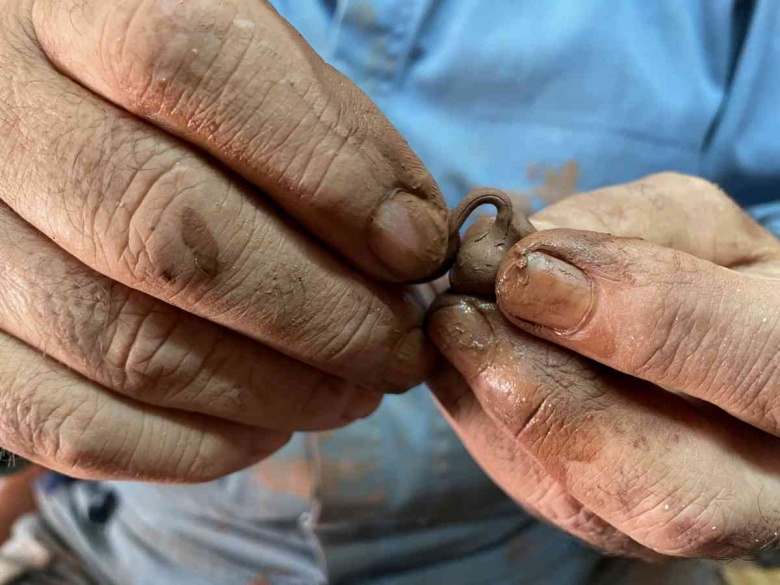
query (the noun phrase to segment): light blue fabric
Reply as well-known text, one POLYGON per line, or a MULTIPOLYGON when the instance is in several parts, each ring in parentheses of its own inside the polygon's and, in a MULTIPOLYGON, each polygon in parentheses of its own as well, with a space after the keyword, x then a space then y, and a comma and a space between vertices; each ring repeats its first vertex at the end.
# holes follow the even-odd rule
MULTIPOLYGON (((407 138, 440 183, 451 205, 476 185, 500 186, 537 208, 570 192, 632 180, 656 171, 673 170, 705 176, 719 182, 745 205, 762 204, 757 213, 780 228, 780 206, 773 205, 780 176, 780 31, 780 2, 711 0, 276 0, 275 4, 325 58, 365 89, 407 138)), ((200 487, 164 487, 130 483, 76 484, 41 494, 43 513, 69 543, 80 551, 107 583, 138 584, 248 585, 261 574, 272 584, 417 585, 577 584, 590 582, 602 557, 557 531, 532 521, 479 470, 437 411, 425 387, 401 397, 389 397, 375 416, 340 431, 297 436, 282 452, 257 467, 200 487), (89 512, 109 489, 121 499, 116 511, 103 525, 89 520, 89 512)))

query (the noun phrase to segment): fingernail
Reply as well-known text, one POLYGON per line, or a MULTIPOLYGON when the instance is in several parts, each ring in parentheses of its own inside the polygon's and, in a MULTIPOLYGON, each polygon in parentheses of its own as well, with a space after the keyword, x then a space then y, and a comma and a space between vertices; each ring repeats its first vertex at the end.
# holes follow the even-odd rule
POLYGON ((494 305, 487 304, 483 307, 479 306, 479 302, 468 297, 451 296, 453 297, 442 297, 434 304, 428 318, 429 330, 438 347, 448 358, 458 360, 480 361, 492 344, 495 338, 495 334, 486 316, 485 311, 495 310, 494 305))
POLYGON ((590 311, 593 303, 593 290, 591 281, 583 271, 568 263, 544 253, 534 251, 517 257, 514 262, 503 268, 499 274, 497 289, 498 302, 502 310, 509 315, 521 320, 530 322, 563 332, 575 329, 583 323, 590 311))
POLYGON ((433 273, 445 259, 447 243, 447 229, 446 212, 431 203, 404 191, 397 191, 383 202, 375 212, 368 232, 368 245, 383 265, 400 280, 409 281, 421 279, 433 273))
POLYGON ((381 394, 365 388, 356 388, 355 394, 345 408, 342 417, 350 421, 358 420, 365 418, 374 412, 381 402, 382 398, 381 394))

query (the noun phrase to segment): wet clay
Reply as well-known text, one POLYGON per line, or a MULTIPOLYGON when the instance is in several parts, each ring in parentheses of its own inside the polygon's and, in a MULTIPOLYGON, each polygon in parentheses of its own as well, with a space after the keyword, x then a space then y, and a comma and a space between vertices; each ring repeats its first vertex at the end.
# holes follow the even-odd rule
POLYGON ((461 202, 452 213, 449 225, 450 248, 454 257, 450 274, 450 284, 453 291, 457 293, 482 297, 491 299, 495 298, 495 281, 500 263, 505 253, 518 241, 536 231, 524 214, 519 211, 515 212, 510 197, 500 190, 488 188, 472 190, 461 202), (460 230, 466 220, 473 211, 485 204, 493 205, 497 211, 495 218, 487 228, 468 232, 461 241, 460 230))

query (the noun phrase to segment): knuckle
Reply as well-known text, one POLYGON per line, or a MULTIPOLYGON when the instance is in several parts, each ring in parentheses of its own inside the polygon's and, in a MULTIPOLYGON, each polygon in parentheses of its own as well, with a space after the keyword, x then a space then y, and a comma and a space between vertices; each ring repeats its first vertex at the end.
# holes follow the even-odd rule
MULTIPOLYGON (((248 435, 232 437, 233 445, 229 450, 220 441, 215 439, 214 433, 201 426, 187 430, 185 439, 173 450, 161 455, 171 463, 165 473, 170 478, 186 483, 200 483, 216 479, 247 465, 252 455, 257 459, 280 447, 279 441, 274 442, 270 433, 264 438, 260 435, 260 440, 266 445, 260 454, 253 441, 248 435)), ((289 436, 283 438, 284 443, 289 436)))
POLYGON ((712 399, 745 420, 773 434, 777 434, 780 429, 780 405, 777 400, 778 390, 780 383, 780 358, 775 350, 780 342, 780 330, 774 325, 769 331, 762 331, 749 328, 739 330, 732 328, 732 340, 729 344, 729 349, 733 357, 716 370, 708 377, 712 399))
POLYGON ((674 557, 724 559, 731 559, 745 556, 765 543, 775 529, 767 517, 757 523, 754 511, 740 506, 740 494, 733 491, 733 486, 703 487, 700 477, 681 477, 674 474, 654 485, 653 494, 667 494, 660 498, 653 498, 653 506, 637 506, 629 522, 632 528, 630 532, 638 542, 660 554, 674 557))
POLYGON ((631 192, 642 198, 643 202, 661 213, 691 214, 696 210, 701 213, 702 206, 707 209, 728 209, 733 212, 739 209, 723 191, 715 183, 700 177, 673 172, 663 172, 645 177, 631 184, 631 192))
POLYGON ((105 449, 105 441, 88 431, 90 425, 94 419, 95 413, 86 405, 72 406, 57 409, 36 434, 35 444, 38 450, 45 452, 62 469, 70 470, 76 475, 82 476, 91 470, 111 464, 104 459, 107 453, 105 449))
POLYGON ((236 102, 246 102, 250 94, 261 101, 252 117, 268 110, 263 104, 278 104, 275 93, 288 90, 289 82, 280 87, 280 80, 290 75, 293 44, 281 38, 285 31, 275 29, 272 21, 259 19, 250 4, 233 0, 218 2, 199 0, 187 2, 155 2, 151 3, 134 0, 125 10, 125 19, 111 18, 117 34, 102 34, 100 51, 110 68, 107 72, 108 91, 133 112, 150 117, 172 119, 187 126, 190 131, 209 136, 217 143, 228 142, 250 122, 248 111, 237 111, 236 102))
POLYGON ((150 404, 198 411, 229 418, 247 418, 244 396, 246 382, 240 369, 235 371, 228 377, 218 373, 231 359, 230 352, 235 348, 233 343, 220 339, 222 332, 214 332, 210 328, 192 327, 192 321, 182 313, 171 307, 144 298, 125 303, 120 314, 114 321, 118 324, 103 336, 106 341, 97 348, 95 370, 99 372, 95 377, 117 391, 150 404))
POLYGON ((150 114, 172 108, 185 91, 218 70, 209 66, 236 29, 251 21, 237 17, 236 1, 216 2, 197 0, 186 2, 175 2, 132 0, 124 3, 120 14, 105 13, 107 33, 101 35, 98 51, 105 66, 111 90, 120 93, 121 99, 130 101, 135 108, 150 114))
MULTIPOLYGON (((674 253, 670 257, 659 260, 657 269, 649 268, 647 277, 650 284, 645 285, 653 292, 645 296, 652 301, 642 310, 635 326, 642 335, 639 341, 624 349, 627 369, 634 374, 648 377, 659 383, 672 380, 682 381, 679 376, 696 374, 698 369, 686 367, 689 360, 702 355, 701 349, 705 347, 717 347, 717 340, 713 337, 715 325, 713 318, 717 315, 716 298, 704 291, 699 290, 696 284, 696 269, 688 266, 682 255, 674 253), (674 265, 670 268, 669 261, 674 265)), ((699 380, 689 380, 694 384, 699 380)))
POLYGON ((493 390, 489 392, 492 410, 501 416, 510 433, 545 466, 549 472, 560 478, 564 476, 569 462, 597 459, 605 446, 604 436, 601 429, 604 424, 603 413, 609 405, 604 388, 599 382, 597 373, 593 368, 555 348, 544 348, 534 356, 535 367, 527 371, 523 377, 523 382, 511 396, 521 396, 522 400, 512 399, 507 404, 504 379, 506 374, 500 370, 488 369, 481 374, 478 384, 493 390))
POLYGON ((338 98, 333 96, 326 87, 307 92, 306 102, 298 116, 306 119, 304 124, 295 119, 275 123, 286 126, 284 139, 265 142, 263 151, 256 158, 257 162, 267 168, 280 185, 296 193, 301 193, 301 202, 312 206, 316 209, 330 205, 342 194, 334 192, 334 185, 341 188, 369 163, 366 153, 374 151, 374 146, 368 143, 368 129, 361 125, 345 109, 338 98), (349 168, 349 177, 339 176, 349 168))
MULTIPOLYGON (((15 367, 5 367, 2 371, 3 392, 0 396, 0 406, 2 413, 0 420, 0 427, 3 437, 4 445, 16 450, 21 454, 29 453, 33 454, 50 452, 46 441, 37 448, 35 443, 42 443, 39 439, 39 430, 46 420, 46 415, 50 408, 46 404, 47 395, 37 390, 46 377, 41 375, 40 370, 22 372, 22 368, 15 364, 15 367)), ((16 341, 5 341, 3 345, 14 343, 16 341)))
MULTIPOLYGON (((34 293, 37 297, 31 310, 38 312, 38 319, 41 326, 39 347, 45 352, 54 355, 66 354, 75 355, 82 359, 88 372, 97 371, 101 365, 100 350, 113 329, 118 314, 121 309, 122 288, 117 286, 110 280, 87 273, 75 271, 56 280, 47 277, 41 272, 39 282, 47 282, 47 287, 35 287, 34 293), (50 347, 53 342, 57 347, 50 347)), ((40 271, 45 267, 38 265, 35 271, 40 271)))
POLYGON ((15 353, 24 346, 9 337, 6 342, 15 357, 0 372, 3 388, 0 398, 0 433, 6 446, 45 465, 73 476, 86 478, 95 477, 120 464, 118 448, 125 443, 113 441, 114 429, 108 428, 104 411, 108 406, 109 400, 99 392, 85 386, 83 379, 63 369, 54 368, 46 356, 29 352, 15 353))
POLYGON ((39 372, 39 375, 26 381, 24 391, 25 398, 19 410, 23 410, 23 420, 19 426, 25 430, 26 438, 24 442, 36 457, 54 463, 59 470, 67 470, 78 476, 83 476, 90 471, 105 466, 107 453, 105 441, 91 428, 99 410, 98 400, 87 397, 77 388, 78 382, 58 379, 57 392, 50 392, 52 378, 48 372, 39 372), (71 393, 69 386, 73 386, 71 393))
POLYGON ((313 383, 307 386, 299 386, 292 397, 284 396, 284 403, 274 396, 268 410, 276 410, 275 420, 283 424, 285 428, 307 427, 313 425, 338 426, 341 419, 341 408, 335 406, 344 402, 340 398, 344 395, 352 395, 347 382, 332 382, 323 380, 319 383, 313 383))
MULTIPOLYGON (((186 125, 189 136, 207 138, 210 147, 237 164, 251 166, 264 181, 272 181, 293 193, 303 192, 317 205, 334 174, 334 160, 365 158, 362 147, 367 134, 361 123, 360 101, 344 95, 343 80, 334 81, 328 67, 309 57, 307 48, 274 20, 249 12, 246 3, 197 0, 184 3, 152 3, 152 9, 126 11, 134 16, 116 35, 102 34, 104 60, 112 64, 111 92, 128 110, 154 119, 162 118, 175 125, 186 125), (343 100, 358 101, 345 111, 343 100), (283 113, 278 104, 285 104, 283 113)), ((374 160, 361 163, 375 166, 374 160)))
POLYGON ((160 402, 159 389, 164 388, 166 392, 172 393, 181 388, 182 379, 192 383, 200 368, 199 360, 186 360, 188 351, 193 348, 183 339, 174 338, 178 319, 172 311, 160 310, 153 306, 129 307, 121 314, 121 323, 114 327, 107 344, 99 353, 100 367, 115 389, 156 402, 160 402), (184 341, 186 346, 177 346, 175 341, 184 341))
POLYGON ((331 274, 318 274, 306 270, 306 263, 290 262, 290 254, 284 254, 289 242, 283 241, 267 247, 261 245, 251 253, 251 258, 244 262, 242 272, 251 269, 253 282, 259 283, 251 295, 246 295, 232 303, 227 297, 237 296, 228 291, 224 293, 222 301, 234 305, 233 312, 251 319, 258 335, 272 343, 283 341, 285 351, 293 351, 296 357, 312 360, 319 364, 330 364, 339 371, 346 367, 353 373, 368 373, 377 368, 392 347, 392 341, 400 339, 403 334, 399 319, 382 300, 354 282, 331 274))
POLYGON ((629 357, 629 370, 641 376, 647 376, 662 383, 675 367, 685 360, 685 356, 680 351, 685 339, 683 332, 690 324, 691 316, 685 312, 674 297, 673 293, 667 291, 665 301, 658 297, 657 308, 661 310, 648 312, 647 316, 648 322, 642 324, 650 334, 636 349, 629 357))
MULTIPOLYGON (((46 280, 47 286, 37 287, 33 304, 41 327, 40 340, 36 345, 45 352, 69 363, 88 377, 117 391, 152 404, 175 404, 190 408, 194 400, 220 412, 241 413, 240 388, 212 375, 205 359, 216 354, 223 355, 211 330, 194 329, 183 313, 169 306, 131 290, 111 280, 80 269, 67 274, 62 281, 46 280)), ((35 269, 45 274, 45 265, 35 269)))

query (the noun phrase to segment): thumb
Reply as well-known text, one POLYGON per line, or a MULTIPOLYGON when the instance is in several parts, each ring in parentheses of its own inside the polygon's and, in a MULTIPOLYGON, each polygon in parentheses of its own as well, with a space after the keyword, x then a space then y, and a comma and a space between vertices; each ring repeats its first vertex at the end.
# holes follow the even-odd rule
POLYGON ((762 429, 780 435, 780 360, 775 349, 780 346, 780 291, 775 282, 747 276, 693 256, 636 239, 622 238, 590 232, 559 229, 536 233, 517 244, 503 260, 497 279, 497 301, 504 315, 518 327, 630 375, 652 382, 665 388, 701 398, 762 429))

